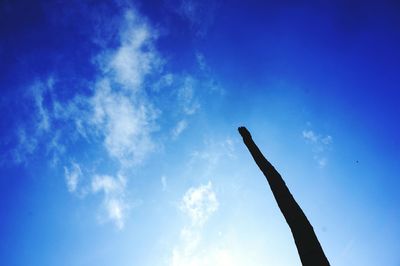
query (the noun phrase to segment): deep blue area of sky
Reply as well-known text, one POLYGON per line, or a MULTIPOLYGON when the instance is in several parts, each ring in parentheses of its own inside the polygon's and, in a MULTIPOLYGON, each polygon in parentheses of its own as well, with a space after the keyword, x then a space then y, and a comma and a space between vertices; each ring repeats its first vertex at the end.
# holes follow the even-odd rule
MULTIPOLYGON (((399 24, 399 4, 395 2, 375 1, 307 1, 300 3, 293 1, 230 1, 216 4, 215 16, 207 27, 207 34, 197 39, 186 22, 169 8, 166 1, 145 1, 136 5, 152 22, 167 30, 158 43, 160 50, 170 56, 172 65, 181 69, 191 69, 191 50, 200 50, 205 54, 211 67, 216 70, 222 79, 232 82, 232 87, 245 84, 249 87, 262 89, 259 85, 269 81, 283 79, 288 80, 299 85, 308 84, 305 93, 314 93, 316 97, 341 99, 344 108, 351 109, 355 122, 366 123, 370 129, 386 140, 387 147, 399 145, 397 120, 400 78, 398 74, 400 54, 398 47, 400 41, 399 24), (318 91, 313 91, 313 87, 322 88, 318 91)), ((117 11, 115 5, 99 1, 92 1, 82 5, 79 1, 55 1, 50 4, 46 1, 2 1, 1 8, 0 78, 3 99, 7 99, 7 105, 1 104, 2 113, 11 114, 18 103, 18 97, 23 87, 34 77, 50 73, 56 68, 72 84, 75 78, 93 76, 92 66, 88 58, 99 50, 90 38, 90 32, 98 16, 117 11), (84 13, 90 8, 90 15, 84 13)), ((18 117, 6 115, 1 120, 2 136, 18 121, 18 117)), ((206 9, 201 16, 207 21, 206 9)), ((109 38, 115 38, 115 33, 111 32, 109 38)), ((324 100, 327 111, 329 107, 324 100)))

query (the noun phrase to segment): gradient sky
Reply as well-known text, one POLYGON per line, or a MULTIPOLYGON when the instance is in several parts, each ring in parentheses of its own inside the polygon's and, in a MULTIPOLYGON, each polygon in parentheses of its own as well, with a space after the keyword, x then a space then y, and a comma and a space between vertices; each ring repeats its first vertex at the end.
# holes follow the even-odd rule
POLYGON ((33 1, 8 0, 0 2, 0 151, 0 260, 2 265, 38 265, 229 266, 300 265, 300 261, 289 229, 263 176, 256 166, 237 132, 237 126, 245 125, 260 148, 279 171, 311 222, 328 258, 332 265, 371 266, 375 265, 400 266, 400 196, 399 192, 400 149, 400 5, 395 1, 267 1, 206 1, 184 0, 134 1, 33 1))

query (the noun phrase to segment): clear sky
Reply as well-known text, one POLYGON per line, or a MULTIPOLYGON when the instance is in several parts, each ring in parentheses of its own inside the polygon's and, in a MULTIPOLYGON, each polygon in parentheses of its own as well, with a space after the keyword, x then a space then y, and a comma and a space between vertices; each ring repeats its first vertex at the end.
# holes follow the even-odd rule
POLYGON ((246 126, 263 152, 279 171, 311 222, 331 264, 341 266, 400 266, 400 196, 399 192, 400 150, 400 5, 395 1, 258 1, 211 1, 181 0, 137 1, 34 1, 6 0, 0 2, 0 257, 1 265, 18 265, 225 266, 301 265, 289 229, 262 174, 256 166, 237 132, 237 126, 246 126))

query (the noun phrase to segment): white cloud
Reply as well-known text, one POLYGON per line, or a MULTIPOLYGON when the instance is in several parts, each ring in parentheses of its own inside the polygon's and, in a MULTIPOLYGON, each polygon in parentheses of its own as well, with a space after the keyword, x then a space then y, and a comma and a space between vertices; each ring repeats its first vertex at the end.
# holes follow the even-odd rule
POLYGON ((189 225, 182 228, 180 232, 180 237, 181 245, 179 249, 175 249, 174 251, 176 252, 179 250, 181 251, 178 253, 182 253, 188 255, 189 255, 195 252, 197 248, 201 241, 202 236, 200 231, 199 228, 193 228, 193 227, 189 225))
MULTIPOLYGON (((119 29, 119 36, 120 44, 114 49, 106 49, 97 56, 95 62, 99 70, 98 77, 93 83, 93 95, 77 95, 67 103, 58 101, 53 97, 52 101, 53 109, 51 113, 44 103, 44 94, 52 90, 54 82, 50 82, 46 84, 36 83, 33 95, 38 117, 37 122, 38 128, 41 132, 51 130, 51 121, 64 122, 71 122, 78 135, 96 145, 101 141, 109 157, 117 161, 121 170, 140 163, 156 148, 156 144, 151 135, 157 129, 156 120, 158 116, 158 110, 153 107, 144 90, 146 77, 158 69, 162 63, 153 47, 156 35, 144 20, 133 11, 129 9, 124 16, 124 20, 119 29)), ((115 177, 95 174, 89 187, 84 185, 78 190, 82 176, 81 163, 73 163, 71 167, 64 169, 67 188, 70 192, 87 194, 89 191, 93 194, 101 193, 103 195, 101 221, 112 221, 119 229, 123 228, 127 212, 131 205, 125 199, 126 177, 115 177)), ((27 146, 27 153, 36 147, 35 142, 30 140, 22 131, 21 136, 21 142, 27 146)), ((64 148, 58 142, 56 137, 50 144, 55 147, 64 148)))
POLYGON ((25 162, 26 158, 34 152, 38 144, 36 138, 32 136, 28 136, 25 129, 23 128, 19 128, 17 132, 18 143, 16 147, 14 148, 12 152, 12 156, 15 162, 20 163, 21 163, 25 162))
MULTIPOLYGON (((52 76, 45 81, 35 81, 28 91, 28 95, 31 96, 34 106, 32 124, 27 123, 19 126, 17 133, 17 141, 18 143, 12 152, 12 157, 16 163, 25 163, 28 156, 32 155, 38 147, 39 143, 38 139, 44 134, 48 134, 51 129, 51 114, 45 104, 45 96, 52 97, 51 92, 53 88, 54 81, 52 76)), ((49 148, 54 143, 50 143, 49 148)))
POLYGON ((191 115, 195 113, 200 108, 200 104, 199 103, 195 97, 195 86, 196 80, 189 76, 186 76, 184 80, 182 85, 178 91, 178 100, 184 113, 187 115, 191 115))
POLYGON ((193 226, 202 226, 208 219, 218 208, 219 204, 215 193, 212 188, 212 183, 210 182, 206 185, 202 185, 196 188, 192 187, 186 192, 182 200, 181 206, 181 210, 189 216, 191 220, 193 226))
POLYGON ((219 83, 215 78, 212 70, 207 63, 206 60, 205 56, 201 53, 200 52, 196 52, 196 59, 198 66, 201 71, 200 74, 202 78, 203 83, 202 81, 201 87, 206 88, 207 88, 206 92, 213 93, 217 93, 222 96, 226 94, 226 91, 217 83, 219 83))
POLYGON ((215 193, 212 187, 212 183, 208 181, 208 184, 189 188, 184 195, 180 204, 180 210, 190 218, 190 223, 185 225, 180 232, 180 243, 173 248, 170 264, 172 266, 195 266, 228 265, 226 264, 215 264, 218 263, 223 263, 229 260, 229 255, 221 253, 217 250, 206 250, 201 248, 202 235, 201 230, 209 219, 211 215, 218 210, 219 204, 215 193))
POLYGON ((303 130, 302 133, 303 138, 308 142, 312 144, 313 144, 313 148, 318 151, 323 151, 327 149, 330 144, 332 144, 333 138, 332 140, 332 136, 328 135, 325 136, 317 134, 314 131, 310 130, 303 130))
MULTIPOLYGON (((143 18, 133 10, 129 10, 124 13, 123 21, 116 30, 119 34, 119 44, 116 48, 106 49, 96 57, 94 61, 99 70, 98 77, 94 82, 93 94, 88 96, 78 95, 68 104, 58 104, 56 110, 57 117, 67 120, 72 120, 78 133, 89 142, 101 142, 110 158, 118 162, 121 171, 141 163, 156 149, 157 144, 152 135, 158 128, 156 121, 160 112, 146 95, 147 77, 158 72, 163 63, 153 44, 157 37, 156 33, 143 18)), ((101 220, 113 222, 120 230, 124 227, 127 211, 131 206, 125 200, 126 179, 107 175, 95 175, 91 183, 91 193, 103 193, 102 211, 101 220)), ((74 189, 74 175, 68 175, 73 178, 67 183, 68 189, 74 189)))
POLYGON ((159 111, 151 103, 146 96, 144 83, 147 76, 161 67, 162 61, 153 47, 153 43, 156 38, 156 34, 144 20, 133 10, 127 10, 124 16, 124 21, 120 29, 120 46, 113 50, 109 50, 99 55, 97 59, 98 65, 102 70, 103 74, 96 84, 94 96, 89 101, 92 107, 91 124, 95 126, 97 132, 104 137, 104 145, 110 156, 116 159, 123 165, 139 163, 149 154, 153 151, 156 145, 151 135, 157 128, 156 121, 159 111))
POLYGON ((205 161, 207 166, 208 171, 209 171, 218 165, 219 162, 224 158, 234 158, 235 156, 234 152, 235 148, 234 141, 229 137, 228 137, 221 141, 215 141, 211 139, 207 139, 205 142, 205 147, 200 150, 195 150, 191 155, 191 159, 188 165, 190 165, 201 160, 205 161))
MULTIPOLYGON (((165 61, 159 54, 154 44, 157 39, 157 33, 145 19, 133 10, 128 10, 124 13, 122 21, 118 18, 109 18, 113 21, 105 31, 117 33, 117 37, 112 37, 113 43, 108 47, 110 40, 101 41, 98 37, 103 35, 98 33, 95 42, 104 49, 91 59, 97 72, 94 80, 78 80, 73 92, 79 91, 82 86, 82 92, 71 95, 65 92, 63 81, 52 78, 39 82, 35 82, 32 88, 31 99, 35 109, 32 130, 26 125, 22 125, 18 133, 18 143, 13 154, 15 161, 22 161, 45 144, 47 156, 52 155, 53 167, 62 163, 68 165, 62 155, 66 155, 81 158, 74 153, 82 153, 69 144, 82 145, 93 158, 92 162, 77 160, 76 164, 64 169, 67 190, 77 194, 103 193, 103 209, 106 213, 107 220, 113 220, 119 229, 123 227, 127 209, 131 206, 125 200, 125 185, 114 173, 107 177, 98 173, 99 166, 95 162, 111 160, 110 164, 117 166, 118 173, 139 165, 163 144, 161 140, 170 139, 164 136, 170 134, 176 139, 188 126, 188 117, 196 113, 200 108, 198 88, 207 82, 200 81, 188 74, 183 75, 171 73, 163 70, 165 61), (81 184, 84 169, 90 169, 95 177, 90 185, 81 184), (169 111, 163 99, 156 97, 169 94, 168 105, 178 109, 175 116, 168 116, 169 111), (162 136, 158 132, 161 124, 176 124, 175 128, 162 136), (161 116, 166 113, 163 118, 170 121, 159 123, 161 116), (165 93, 164 88, 173 90, 169 93, 165 93), (116 20, 121 23, 116 26, 116 20)), ((166 189, 166 178, 163 183, 163 189, 166 189)), ((94 31, 100 32, 101 24, 94 31)))
POLYGON ((52 167, 56 166, 60 161, 60 159, 64 154, 66 150, 66 149, 64 144, 62 144, 61 137, 61 132, 58 130, 53 130, 53 135, 52 135, 50 140, 47 144, 47 155, 48 153, 52 157, 51 162, 52 167))
POLYGON ((123 229, 126 216, 129 206, 125 201, 125 191, 126 181, 124 177, 120 175, 117 178, 106 175, 101 176, 97 175, 92 179, 91 188, 92 186, 92 192, 95 193, 103 192, 104 196, 103 201, 103 207, 106 213, 106 219, 114 222, 118 229, 123 229))
POLYGON ((304 130, 302 133, 304 139, 305 139, 313 143, 316 143, 318 140, 318 138, 312 130, 304 130))
POLYGON ((75 163, 72 163, 72 165, 70 169, 69 169, 66 167, 64 167, 64 170, 67 187, 69 192, 71 192, 71 193, 76 191, 81 178, 82 178, 82 172, 80 167, 79 164, 75 163))
POLYGON ((37 122, 37 130, 40 131, 49 131, 51 127, 50 115, 44 103, 44 99, 45 95, 53 90, 54 80, 51 76, 50 78, 48 78, 46 82, 40 82, 38 81, 32 86, 31 91, 33 93, 33 97, 36 109, 37 109, 37 118, 36 116, 37 122))
POLYGON ((175 139, 186 129, 188 124, 186 120, 182 119, 184 120, 180 120, 173 129, 172 132, 172 138, 175 139))
POLYGON ((128 96, 120 92, 113 91, 107 81, 103 81, 98 85, 95 96, 90 100, 94 111, 91 122, 97 129, 100 134, 104 136, 104 144, 110 156, 117 159, 122 164, 139 163, 156 147, 151 137, 151 132, 155 130, 154 122, 157 116, 157 112, 144 100, 137 103, 128 96))
POLYGON ((125 24, 122 28, 120 36, 121 45, 117 50, 113 52, 109 60, 106 56, 105 60, 106 70, 110 70, 116 82, 117 82, 125 88, 135 90, 141 90, 145 76, 150 73, 161 65, 161 60, 153 47, 153 42, 156 38, 156 34, 141 17, 132 10, 130 10, 125 13, 125 24))
POLYGON ((330 145, 332 142, 332 137, 329 135, 326 136, 321 139, 322 144, 326 145, 330 145))
POLYGON ((312 150, 314 154, 313 158, 317 163, 320 168, 324 168, 327 164, 328 160, 326 157, 326 153, 333 141, 332 137, 329 135, 324 136, 322 135, 317 134, 312 130, 302 130, 302 135, 306 142, 307 142, 312 146, 312 150))
POLYGON ((171 88, 174 84, 176 77, 171 73, 166 73, 168 74, 163 74, 159 79, 158 81, 153 84, 152 83, 151 89, 156 92, 160 92, 162 90, 166 88, 171 88))

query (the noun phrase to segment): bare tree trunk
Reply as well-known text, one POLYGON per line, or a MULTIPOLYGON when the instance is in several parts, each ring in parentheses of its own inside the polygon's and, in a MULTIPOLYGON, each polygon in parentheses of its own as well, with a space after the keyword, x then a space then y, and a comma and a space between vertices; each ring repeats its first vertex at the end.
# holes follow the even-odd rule
POLYGON ((277 203, 291 230, 301 261, 304 266, 321 266, 330 265, 315 234, 312 226, 300 207, 295 200, 290 192, 281 176, 265 157, 263 155, 252 139, 251 135, 245 127, 240 127, 239 132, 243 138, 244 142, 258 166, 265 176, 269 184, 277 203))

